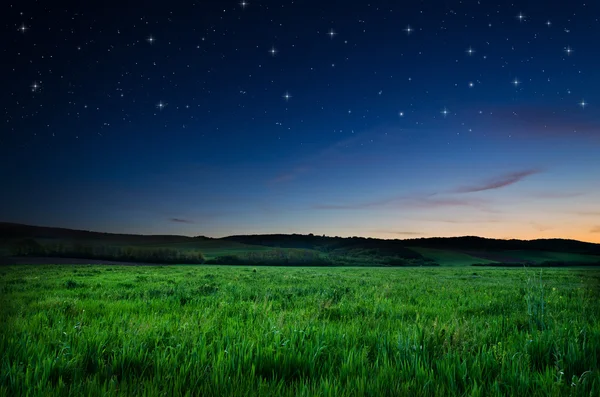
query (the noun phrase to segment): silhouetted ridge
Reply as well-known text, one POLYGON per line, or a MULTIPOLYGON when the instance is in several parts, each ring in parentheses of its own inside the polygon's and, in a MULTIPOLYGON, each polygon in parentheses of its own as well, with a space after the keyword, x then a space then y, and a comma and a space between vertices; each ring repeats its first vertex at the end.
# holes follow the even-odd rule
POLYGON ((240 235, 224 237, 223 239, 251 245, 258 245, 272 247, 314 249, 327 252, 339 253, 341 251, 359 254, 389 256, 396 256, 404 258, 423 258, 420 254, 412 250, 406 248, 401 240, 388 240, 359 237, 351 237, 347 238, 312 235, 290 234, 267 234, 263 235, 240 235))
POLYGON ((403 241, 406 246, 415 246, 428 248, 466 250, 489 251, 524 250, 535 250, 557 252, 566 252, 596 255, 600 255, 600 245, 573 240, 563 239, 553 239, 519 240, 515 239, 507 240, 501 240, 485 238, 473 236, 467 236, 463 237, 435 238, 423 238, 404 240, 403 241))
POLYGON ((109 233, 50 227, 26 225, 13 223, 0 222, 0 239, 31 238, 60 238, 78 240, 105 240, 109 241, 116 240, 124 240, 134 242, 146 242, 151 243, 152 241, 167 242, 165 243, 192 241, 192 237, 173 235, 153 235, 123 234, 109 233))
POLYGON ((502 240, 470 236, 441 238, 443 237, 393 240, 359 237, 331 237, 323 235, 277 234, 236 235, 220 238, 214 238, 202 236, 154 235, 119 234, 88 231, 0 222, 0 240, 33 239, 66 239, 74 241, 97 241, 108 244, 113 242, 135 244, 187 243, 202 240, 220 240, 278 248, 288 248, 311 249, 337 254, 392 256, 403 258, 423 258, 420 254, 406 247, 417 247, 480 252, 530 250, 573 253, 593 255, 600 255, 600 244, 596 244, 567 239, 509 240, 502 240))

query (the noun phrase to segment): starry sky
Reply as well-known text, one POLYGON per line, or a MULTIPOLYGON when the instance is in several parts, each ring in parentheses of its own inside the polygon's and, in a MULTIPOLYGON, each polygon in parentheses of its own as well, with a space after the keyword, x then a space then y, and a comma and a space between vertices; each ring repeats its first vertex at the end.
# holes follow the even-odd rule
POLYGON ((0 126, 0 220, 107 232, 220 236, 251 233, 303 233, 390 238, 473 235, 525 239, 559 237, 600 243, 600 3, 591 0, 514 2, 474 0, 340 1, 163 1, 123 2, 83 2, 7 1, 1 6, 2 46, 2 118, 0 126))

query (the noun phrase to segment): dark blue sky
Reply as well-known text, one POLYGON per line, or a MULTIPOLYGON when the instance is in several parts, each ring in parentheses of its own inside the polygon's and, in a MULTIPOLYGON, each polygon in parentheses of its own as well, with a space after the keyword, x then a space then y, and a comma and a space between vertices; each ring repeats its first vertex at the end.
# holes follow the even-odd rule
POLYGON ((3 188, 0 220, 116 232, 165 233, 218 236, 245 233, 289 232, 394 238, 472 234, 500 238, 566 237, 600 242, 600 50, 600 3, 579 1, 559 2, 522 1, 517 3, 474 1, 344 2, 338 1, 261 2, 250 1, 174 2, 57 3, 20 1, 2 5, 2 103, 4 110, 0 136, 0 183, 3 188))

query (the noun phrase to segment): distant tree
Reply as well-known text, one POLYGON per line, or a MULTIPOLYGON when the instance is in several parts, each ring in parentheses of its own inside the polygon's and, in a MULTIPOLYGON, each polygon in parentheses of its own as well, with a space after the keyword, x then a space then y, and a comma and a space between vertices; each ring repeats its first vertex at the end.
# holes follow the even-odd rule
POLYGON ((11 246, 11 253, 16 256, 28 256, 43 255, 45 252, 45 248, 36 241, 32 239, 26 239, 24 240, 18 241, 11 246))

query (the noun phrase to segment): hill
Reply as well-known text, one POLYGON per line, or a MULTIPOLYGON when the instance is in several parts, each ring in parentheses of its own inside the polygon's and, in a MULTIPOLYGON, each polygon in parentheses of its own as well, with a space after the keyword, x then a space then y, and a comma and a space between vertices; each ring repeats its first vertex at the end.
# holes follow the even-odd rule
POLYGON ((430 248, 460 250, 491 251, 537 250, 541 251, 560 252, 565 252, 595 255, 600 255, 600 244, 588 243, 575 240, 563 239, 546 239, 524 240, 513 239, 507 240, 494 239, 472 236, 464 236, 466 237, 432 238, 423 238, 403 240, 406 245, 430 248))
POLYGON ((385 256, 399 256, 405 258, 419 258, 422 256, 413 250, 407 249, 401 240, 387 240, 371 238, 357 237, 349 237, 349 238, 308 235, 293 234, 289 235, 281 234, 269 234, 265 235, 246 235, 230 236, 222 238, 222 240, 233 241, 250 245, 257 245, 282 248, 297 248, 312 249, 327 252, 342 254, 342 253, 369 254, 373 255, 377 254, 385 256))
POLYGON ((600 265, 600 245, 567 239, 509 240, 492 239, 473 236, 441 238, 396 239, 392 240, 358 237, 332 237, 315 235, 287 234, 239 235, 216 238, 201 236, 119 234, 7 223, 0 223, 0 254, 5 256, 17 253, 43 254, 62 257, 94 258, 98 259, 133 258, 137 255, 146 259, 155 257, 157 263, 167 255, 171 263, 194 253, 194 263, 248 264, 361 265, 408 266, 438 265, 445 266, 497 265, 567 265, 600 265))
MULTIPOLYGON (((31 238, 64 239, 106 241, 115 241, 119 242, 144 243, 158 242, 162 243, 183 242, 192 240, 193 238, 185 236, 173 235, 147 235, 125 234, 108 233, 61 228, 27 225, 14 223, 0 222, 0 239, 31 238)), ((201 236, 198 238, 205 238, 201 236)))

